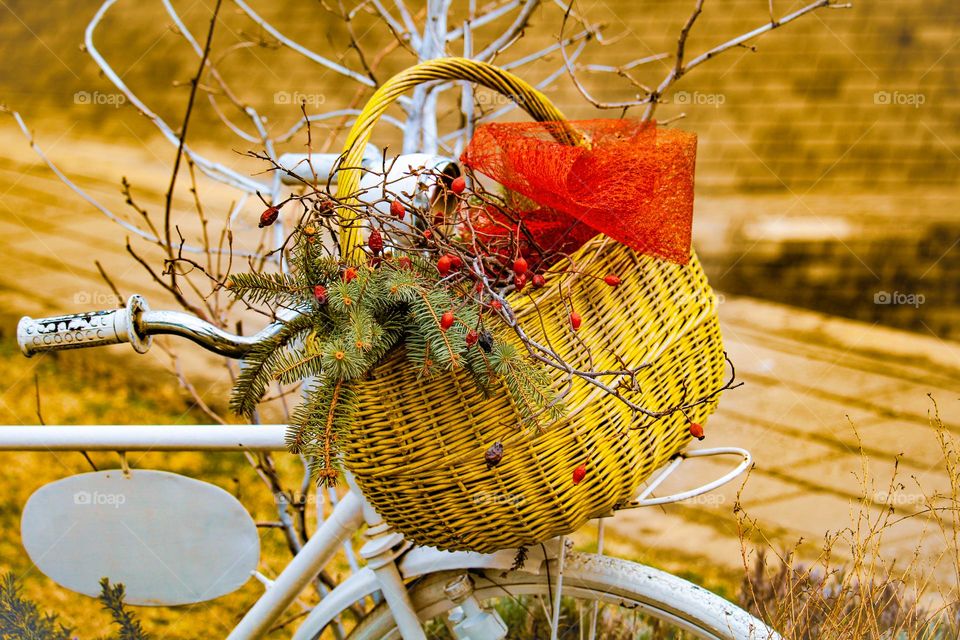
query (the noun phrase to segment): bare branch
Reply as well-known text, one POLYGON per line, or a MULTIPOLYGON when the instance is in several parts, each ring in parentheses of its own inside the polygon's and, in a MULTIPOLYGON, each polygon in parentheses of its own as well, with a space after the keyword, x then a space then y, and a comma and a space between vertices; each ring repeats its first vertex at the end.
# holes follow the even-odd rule
POLYGON ((415 54, 422 44, 419 36, 416 31, 416 27, 406 8, 400 0, 397 1, 397 5, 401 8, 401 15, 404 20, 404 24, 399 23, 390 12, 383 5, 381 0, 372 0, 372 4, 384 20, 394 36, 400 44, 415 54))
MULTIPOLYGON (((648 120, 652 118, 658 102, 671 85, 692 69, 720 54, 730 49, 741 46, 748 41, 770 31, 776 29, 820 8, 845 8, 849 6, 833 4, 833 0, 818 0, 778 20, 771 19, 768 23, 717 46, 698 56, 685 65, 683 63, 684 50, 689 29, 699 14, 699 10, 695 11, 688 22, 678 41, 678 59, 672 71, 668 74, 657 88, 647 99, 647 106, 643 115, 643 120, 648 120)), ((698 9, 702 7, 702 0, 698 0, 698 9)))
POLYGON ((375 87, 376 83, 369 78, 347 68, 320 55, 287 37, 265 20, 242 0, 234 0, 235 4, 252 20, 261 28, 282 44, 312 61, 368 87, 375 87))
MULTIPOLYGON (((191 116, 195 102, 197 90, 209 56, 219 11, 223 0, 216 0, 211 19, 206 41, 198 70, 191 83, 191 89, 179 136, 180 140, 174 162, 169 185, 165 197, 164 224, 164 233, 165 247, 169 258, 173 257, 171 233, 172 201, 184 148, 191 116)), ((176 271, 170 271, 171 288, 177 289, 176 271)))
MULTIPOLYGON (((120 76, 107 62, 94 44, 94 35, 106 13, 118 0, 105 0, 85 30, 84 46, 86 51, 93 59, 107 79, 123 93, 133 106, 152 122, 166 139, 175 146, 180 147, 180 137, 172 128, 133 93, 120 76)), ((183 150, 197 165, 204 174, 227 185, 252 193, 266 190, 265 186, 219 163, 213 162, 194 152, 188 145, 184 145, 183 150)))
POLYGON ((124 307, 123 297, 111 278, 107 274, 99 260, 95 260, 94 263, 101 276, 112 291, 116 299, 118 307, 124 307))
POLYGON ((525 1, 513 23, 497 38, 476 55, 476 59, 482 61, 491 61, 506 48, 520 37, 527 26, 530 18, 535 10, 540 4, 540 0, 525 0, 525 1))

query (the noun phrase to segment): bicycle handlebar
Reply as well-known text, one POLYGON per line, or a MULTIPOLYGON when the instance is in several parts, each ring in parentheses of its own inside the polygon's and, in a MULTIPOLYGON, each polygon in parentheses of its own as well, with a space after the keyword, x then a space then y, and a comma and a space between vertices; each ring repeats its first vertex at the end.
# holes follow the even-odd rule
MULTIPOLYGON (((226 332, 212 324, 192 315, 175 311, 151 310, 143 296, 132 295, 124 308, 50 317, 39 319, 24 317, 18 322, 17 337, 22 352, 27 358, 37 353, 128 343, 139 353, 145 353, 151 345, 153 335, 175 335, 186 338, 214 353, 239 359, 257 344, 275 335, 283 327, 283 317, 252 336, 240 336, 226 332)), ((291 317, 296 312, 288 312, 291 317)))
POLYGON ((136 329, 136 321, 149 307, 141 296, 135 295, 130 297, 124 308, 57 316, 39 319, 24 316, 18 323, 17 336, 21 351, 28 357, 41 352, 82 348, 129 342, 137 352, 144 353, 150 348, 151 338, 136 329))

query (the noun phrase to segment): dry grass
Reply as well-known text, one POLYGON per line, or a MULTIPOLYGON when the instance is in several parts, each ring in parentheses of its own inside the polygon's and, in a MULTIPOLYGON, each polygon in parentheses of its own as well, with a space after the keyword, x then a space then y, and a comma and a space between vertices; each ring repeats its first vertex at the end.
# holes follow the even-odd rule
POLYGON ((943 640, 960 638, 960 501, 960 459, 954 437, 944 426, 934 406, 930 419, 944 457, 938 463, 949 478, 948 489, 929 493, 913 478, 901 478, 896 471, 890 479, 878 479, 870 475, 867 457, 861 451, 862 465, 858 476, 864 497, 852 505, 850 526, 825 535, 819 555, 802 559, 796 551, 775 552, 770 546, 757 550, 747 541, 765 537, 755 521, 737 505, 743 549, 744 574, 739 603, 778 629, 789 640, 842 639, 913 640, 943 640))

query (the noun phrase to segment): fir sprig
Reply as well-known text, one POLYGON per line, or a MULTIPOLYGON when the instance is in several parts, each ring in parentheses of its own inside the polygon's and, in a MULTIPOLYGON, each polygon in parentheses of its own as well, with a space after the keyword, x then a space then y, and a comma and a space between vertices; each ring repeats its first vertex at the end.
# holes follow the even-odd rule
POLYGON ((344 265, 320 254, 309 237, 298 234, 291 252, 291 273, 282 275, 246 274, 233 277, 231 291, 250 304, 273 304, 301 310, 301 315, 288 322, 274 338, 249 351, 233 391, 231 407, 239 414, 249 417, 273 380, 286 385, 310 378, 304 403, 293 411, 286 441, 291 451, 309 456, 318 479, 327 483, 336 479, 339 447, 346 442, 355 417, 356 405, 355 386, 393 349, 402 344, 413 375, 431 376, 464 368, 473 375, 480 393, 486 393, 501 383, 516 405, 521 425, 537 425, 560 416, 562 410, 552 390, 550 378, 541 367, 485 324, 479 299, 461 285, 450 285, 431 262, 414 253, 381 257, 367 265, 344 265), (492 331, 493 349, 466 338, 470 331, 492 331), (444 313, 453 316, 453 324, 443 322, 444 313))
POLYGON ((41 613, 36 605, 22 596, 21 589, 13 573, 5 573, 0 580, 0 640, 71 640, 71 630, 60 623, 56 614, 41 613))
POLYGON ((123 584, 112 585, 107 577, 100 580, 101 593, 99 599, 104 609, 110 613, 117 630, 116 635, 112 636, 110 640, 149 640, 149 636, 144 632, 140 622, 124 605, 125 588, 123 584))
MULTIPOLYGON (((42 613, 35 603, 23 597, 21 587, 12 573, 7 573, 0 577, 0 640, 69 640, 73 637, 71 629, 62 624, 57 613, 42 613)), ((106 640, 149 640, 149 636, 143 629, 139 621, 124 605, 125 587, 121 584, 112 585, 107 577, 100 581, 101 592, 99 599, 104 609, 109 611, 117 632, 109 636, 106 640)))

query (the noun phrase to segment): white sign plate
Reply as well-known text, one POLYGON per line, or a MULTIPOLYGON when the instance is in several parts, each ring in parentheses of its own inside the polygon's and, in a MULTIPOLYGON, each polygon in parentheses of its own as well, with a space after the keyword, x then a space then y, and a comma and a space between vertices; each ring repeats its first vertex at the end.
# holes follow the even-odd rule
POLYGON ((65 588, 94 597, 100 594, 99 580, 103 577, 126 586, 125 602, 135 605, 168 606, 204 602, 232 592, 242 586, 259 564, 260 543, 256 525, 242 504, 220 487, 173 473, 150 470, 132 470, 127 477, 120 469, 75 475, 43 486, 30 497, 23 511, 21 526, 23 543, 31 560, 46 575, 65 588))

